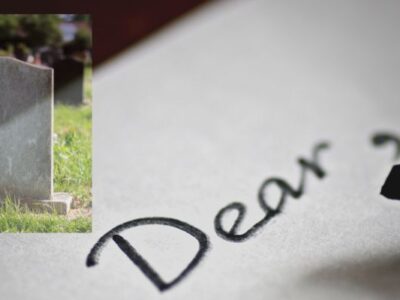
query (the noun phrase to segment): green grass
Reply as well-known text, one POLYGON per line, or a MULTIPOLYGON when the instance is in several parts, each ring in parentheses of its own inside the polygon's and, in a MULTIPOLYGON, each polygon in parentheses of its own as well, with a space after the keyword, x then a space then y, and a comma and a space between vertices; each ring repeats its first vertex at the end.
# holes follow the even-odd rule
POLYGON ((40 233, 63 232, 69 233, 76 232, 91 232, 91 218, 85 217, 79 217, 70 221, 66 217, 57 215, 54 213, 34 213, 28 210, 27 208, 20 205, 8 198, 7 197, 0 207, 0 232, 7 233, 18 233, 36 232, 40 233))
POLYGON ((80 107, 60 105, 56 105, 55 112, 54 130, 57 135, 54 145, 54 192, 66 192, 71 193, 75 200, 80 203, 82 207, 91 207, 92 165, 92 151, 91 147, 92 139, 92 111, 91 106, 80 106, 80 107))
POLYGON ((84 70, 84 97, 87 102, 88 100, 90 104, 92 100, 92 67, 89 65, 87 65, 84 70))

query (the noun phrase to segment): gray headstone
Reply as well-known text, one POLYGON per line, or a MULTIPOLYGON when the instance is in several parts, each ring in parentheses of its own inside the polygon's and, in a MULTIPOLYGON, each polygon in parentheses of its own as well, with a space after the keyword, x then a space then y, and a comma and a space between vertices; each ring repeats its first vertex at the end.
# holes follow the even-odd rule
POLYGON ((53 69, 35 66, 10 58, 2 57, 0 62, 0 193, 2 199, 6 194, 21 200, 46 200, 51 199, 53 190, 53 158, 52 141, 53 107, 53 69))
POLYGON ((79 105, 83 104, 84 100, 84 63, 71 58, 67 58, 56 62, 54 65, 55 85, 55 101, 71 105, 79 105))

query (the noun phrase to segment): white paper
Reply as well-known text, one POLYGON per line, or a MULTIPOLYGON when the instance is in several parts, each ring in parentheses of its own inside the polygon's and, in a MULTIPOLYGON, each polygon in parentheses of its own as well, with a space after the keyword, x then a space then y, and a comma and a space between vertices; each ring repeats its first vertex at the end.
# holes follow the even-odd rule
MULTIPOLYGON (((400 203, 380 196, 380 189, 395 161, 393 147, 374 147, 370 140, 374 133, 386 130, 400 135, 399 102, 400 62, 400 3, 396 1, 250 1, 212 2, 96 71, 94 83, 94 139, 93 143, 94 225, 92 234, 0 234, 0 299, 353 299, 398 299, 400 295, 400 203), (142 217, 168 217, 186 222, 204 232, 209 237, 210 247, 201 261, 182 281, 164 292, 158 290, 112 241, 105 246, 95 267, 86 268, 85 261, 90 249, 103 234, 119 224, 142 217), (214 219, 219 210, 232 202, 242 202, 248 209, 239 232, 243 232, 264 216, 257 202, 257 190, 265 179, 278 176, 297 186, 300 174, 299 157, 310 158, 313 145, 327 139, 332 147, 320 154, 320 162, 327 174, 323 181, 308 173, 305 193, 299 200, 289 199, 283 211, 251 238, 241 243, 226 241, 217 235, 214 228, 214 219)), ((165 280, 173 279, 197 253, 197 243, 193 238, 173 228, 155 226, 132 228, 120 233, 140 252, 165 280)))

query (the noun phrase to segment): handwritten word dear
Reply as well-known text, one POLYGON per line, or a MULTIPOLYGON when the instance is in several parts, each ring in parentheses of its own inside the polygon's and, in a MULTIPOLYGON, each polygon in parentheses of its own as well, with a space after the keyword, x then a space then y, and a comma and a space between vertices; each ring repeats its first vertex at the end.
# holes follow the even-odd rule
MULTIPOLYGON (((89 267, 95 266, 99 261, 99 256, 102 250, 109 240, 113 240, 124 253, 160 291, 164 291, 172 287, 183 280, 199 263, 203 259, 206 252, 209 248, 210 243, 206 234, 199 229, 187 223, 176 219, 160 217, 151 217, 147 218, 136 219, 122 224, 115 227, 102 236, 90 251, 85 264, 89 267), (165 282, 155 270, 135 248, 127 241, 118 234, 127 229, 145 225, 160 225, 173 227, 186 233, 193 237, 198 241, 199 245, 198 251, 194 257, 178 276, 170 282, 165 282)), ((220 237, 228 241, 237 242, 244 241, 252 236, 282 211, 289 196, 295 199, 299 198, 304 194, 306 177, 308 173, 312 173, 318 178, 322 179, 326 173, 319 163, 319 158, 320 152, 328 148, 328 143, 323 142, 318 144, 313 148, 311 160, 301 158, 298 160, 301 170, 299 187, 292 187, 286 180, 274 177, 266 179, 261 185, 258 192, 258 201, 261 208, 265 213, 264 217, 243 233, 238 233, 240 225, 246 213, 246 207, 244 204, 237 202, 232 203, 221 209, 217 214, 214 221, 215 231, 220 237), (265 192, 273 185, 277 186, 280 190, 280 198, 278 203, 275 208, 270 205, 265 196, 265 192), (238 211, 238 215, 233 225, 229 230, 225 230, 222 225, 222 221, 227 212, 235 210, 238 211)))

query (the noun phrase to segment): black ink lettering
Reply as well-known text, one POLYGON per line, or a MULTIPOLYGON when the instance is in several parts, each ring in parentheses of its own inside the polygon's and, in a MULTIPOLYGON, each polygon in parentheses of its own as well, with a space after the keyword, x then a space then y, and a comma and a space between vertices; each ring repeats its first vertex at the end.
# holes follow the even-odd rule
POLYGON ((249 238, 262 227, 267 224, 270 220, 281 212, 285 204, 288 195, 296 199, 300 198, 304 192, 306 175, 309 170, 319 178, 322 178, 326 175, 325 172, 319 164, 318 156, 319 152, 329 147, 328 143, 319 143, 313 150, 312 159, 311 161, 300 158, 298 161, 301 167, 301 177, 298 189, 294 188, 284 180, 279 178, 271 178, 264 181, 259 189, 258 196, 258 203, 265 212, 265 216, 244 233, 240 234, 238 233, 238 229, 246 213, 246 207, 244 204, 237 202, 231 203, 219 211, 214 220, 214 225, 216 233, 221 237, 229 241, 238 242, 244 241, 249 238), (273 185, 277 185, 281 192, 280 199, 276 208, 272 208, 267 202, 264 195, 266 190, 273 185), (229 231, 225 230, 222 225, 222 220, 227 212, 233 211, 235 210, 239 213, 234 223, 229 231))
POLYGON ((396 159, 400 158, 400 137, 397 136, 391 133, 381 132, 374 135, 373 134, 372 141, 373 145, 380 147, 390 143, 394 144, 396 149, 395 154, 395 159, 396 159))
MULTIPOLYGON (((381 195, 389 199, 396 200, 400 200, 400 165, 394 165, 381 189, 381 195)), ((378 146, 382 146, 391 143, 395 145, 395 159, 400 158, 400 137, 390 133, 381 132, 373 135, 372 140, 373 145, 378 146)))
MULTIPOLYGON (((124 253, 160 291, 164 291, 172 287, 184 279, 199 263, 204 256, 209 247, 209 241, 207 235, 200 230, 188 224, 178 220, 170 218, 158 217, 136 219, 122 224, 115 227, 102 236, 93 247, 87 257, 86 263, 87 267, 95 266, 99 261, 99 257, 102 250, 109 240, 113 240, 124 253), (199 249, 195 256, 181 273, 176 278, 169 282, 165 282, 153 268, 136 250, 131 244, 122 237, 119 233, 127 229, 134 227, 142 226, 143 225, 162 225, 174 227, 187 233, 195 238, 199 244, 199 249)), ((292 187, 288 182, 280 178, 270 178, 264 181, 260 187, 258 193, 258 203, 265 213, 264 217, 245 232, 241 234, 238 233, 239 228, 246 213, 246 207, 243 203, 235 202, 228 205, 219 211, 214 220, 215 229, 218 235, 227 240, 236 242, 243 241, 249 238, 274 217, 281 213, 286 202, 287 197, 290 196, 295 199, 300 198, 304 193, 307 173, 312 172, 316 177, 321 178, 325 177, 326 173, 319 163, 319 152, 329 147, 328 143, 319 143, 314 147, 311 160, 300 158, 298 162, 301 168, 300 184, 297 188, 292 187), (281 192, 279 201, 275 208, 268 204, 265 194, 268 188, 274 185, 277 186, 281 192), (226 213, 235 210, 239 213, 229 232, 222 227, 222 220, 226 213)))
POLYGON ((171 218, 153 217, 151 218, 145 218, 137 219, 127 222, 115 227, 101 237, 91 250, 86 261, 86 265, 89 267, 95 266, 99 261, 100 252, 111 238, 127 256, 143 273, 160 291, 165 291, 178 283, 186 277, 199 263, 204 256, 209 247, 208 237, 200 230, 184 222, 171 218), (173 227, 183 231, 194 237, 199 242, 199 249, 195 256, 182 272, 174 279, 172 281, 168 282, 163 281, 159 275, 135 249, 135 248, 119 235, 119 233, 127 229, 134 227, 142 226, 143 225, 161 225, 173 227))

